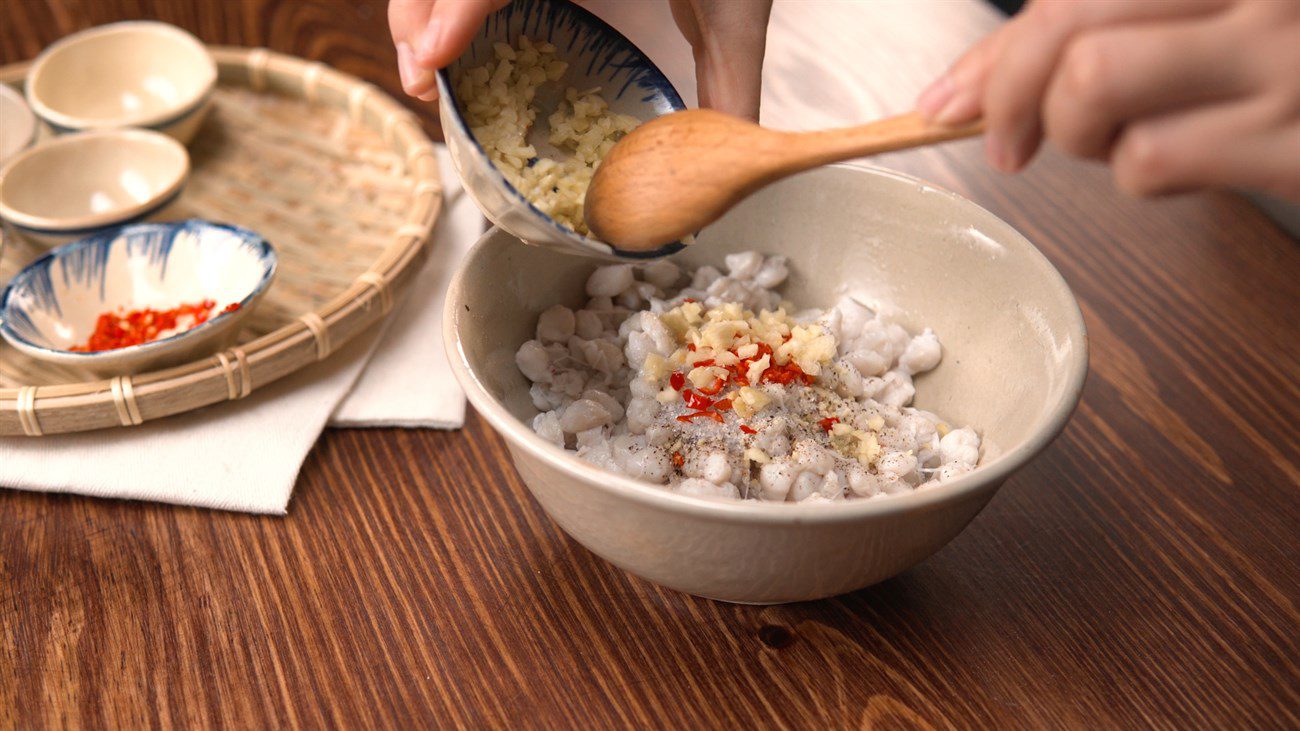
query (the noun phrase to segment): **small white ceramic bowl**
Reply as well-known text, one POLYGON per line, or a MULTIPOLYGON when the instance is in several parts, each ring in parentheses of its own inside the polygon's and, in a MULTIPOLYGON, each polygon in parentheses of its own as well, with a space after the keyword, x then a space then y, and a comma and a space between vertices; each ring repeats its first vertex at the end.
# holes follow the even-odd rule
POLYGON ((202 357, 234 343, 239 330, 271 283, 278 263, 273 247, 259 235, 244 228, 198 220, 170 223, 134 224, 60 247, 25 267, 0 295, 0 334, 15 348, 35 358, 62 365, 83 367, 105 376, 138 373, 202 357), (215 316, 191 330, 136 346, 97 352, 73 352, 69 348, 87 342, 101 313, 149 308, 168 309, 213 299, 217 313, 236 302, 239 309, 215 316))
POLYGON ((163 132, 186 144, 193 137, 210 106, 218 68, 206 47, 194 36, 175 26, 153 21, 127 21, 96 27, 69 36, 49 46, 33 63, 26 82, 26 97, 34 113, 58 133, 125 127, 141 127, 163 132))
POLYGON ((180 194, 190 170, 188 153, 178 141, 160 133, 144 130, 107 130, 56 138, 20 154, 0 171, 0 216, 20 234, 41 246, 60 245, 122 224, 166 216, 168 208, 180 194))
POLYGON ((674 243, 650 252, 619 252, 603 242, 579 235, 538 210, 507 181, 469 131, 454 98, 452 81, 461 69, 477 67, 493 59, 493 44, 502 41, 516 46, 521 35, 556 45, 558 59, 569 63, 565 75, 537 92, 541 110, 528 139, 542 152, 555 150, 546 141, 550 133, 547 119, 554 106, 544 99, 559 100, 567 86, 582 90, 599 86, 612 112, 629 115, 644 121, 686 108, 679 95, 663 73, 629 40, 585 9, 565 0, 516 0, 490 16, 463 55, 437 74, 441 127, 454 165, 467 192, 489 220, 527 243, 591 257, 644 259, 660 257, 680 250, 684 244, 674 243))
POLYGON ((7 162, 34 142, 38 129, 36 119, 20 93, 8 85, 0 84, 0 167, 4 166, 7 162))
MULTIPOLYGON (((720 265, 726 254, 749 249, 788 256, 792 274, 782 293, 801 306, 829 307, 844 293, 878 308, 888 304, 908 329, 934 328, 945 348, 939 368, 917 378, 917 405, 979 430, 984 441, 979 469, 953 480, 907 493, 832 504, 779 504, 693 498, 599 469, 537 436, 528 424, 537 412, 513 357, 520 344, 533 336, 538 313, 552 305, 582 306, 584 281, 596 264, 523 244, 494 228, 467 254, 446 298, 444 336, 452 368, 475 408, 503 435, 523 482, 558 525, 585 547, 634 574, 687 593, 734 602, 769 603, 817 599, 859 589, 897 574, 937 551, 955 537, 992 497, 1004 480, 1045 448, 1064 426, 1079 397, 1087 367, 1086 335, 1080 311, 1065 282, 1042 254, 1007 224, 969 201, 902 175, 860 167, 834 165, 779 182, 755 194, 710 228, 676 260, 684 266, 720 265)), ((1049 487, 1023 483, 1022 490, 1049 487)))

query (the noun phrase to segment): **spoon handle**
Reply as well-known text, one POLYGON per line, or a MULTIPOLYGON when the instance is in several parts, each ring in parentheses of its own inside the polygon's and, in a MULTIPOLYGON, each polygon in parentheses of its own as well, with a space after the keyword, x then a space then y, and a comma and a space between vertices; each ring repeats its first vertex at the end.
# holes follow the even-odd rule
POLYGON ((917 111, 854 127, 798 134, 793 137, 802 148, 800 157, 807 156, 804 160, 810 167, 853 158, 900 150, 979 135, 984 131, 983 120, 957 126, 945 126, 926 121, 917 111))

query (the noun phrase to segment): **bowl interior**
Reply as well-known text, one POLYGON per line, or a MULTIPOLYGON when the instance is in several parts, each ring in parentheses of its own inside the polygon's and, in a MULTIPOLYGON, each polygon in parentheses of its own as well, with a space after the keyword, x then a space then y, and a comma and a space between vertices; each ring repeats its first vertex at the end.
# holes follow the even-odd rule
MULTIPOLYGON (((1086 342, 1079 309, 1067 286, 1044 256, 1012 228, 974 204, 905 176, 854 166, 831 166, 797 176, 763 189, 700 235, 700 241, 672 259, 683 266, 720 265, 725 254, 748 249, 789 256, 791 276, 782 292, 798 306, 828 307, 845 293, 887 313, 910 330, 933 327, 944 348, 940 367, 917 378, 917 404, 956 423, 974 426, 985 438, 981 467, 1026 444, 1035 452, 1063 423, 1078 396, 1086 366, 1086 342)), ((539 312, 554 304, 582 306, 584 279, 597 264, 523 245, 498 230, 468 257, 449 306, 463 356, 477 385, 521 422, 537 414, 513 357, 519 345, 532 336, 539 312)))
POLYGON ((29 93, 54 114, 89 122, 116 122, 125 124, 177 113, 198 101, 215 78, 215 67, 209 54, 193 37, 181 30, 161 23, 131 22, 94 29, 51 47, 31 78, 29 93))
POLYGON ((539 114, 529 139, 542 152, 553 154, 557 151, 548 142, 549 124, 546 118, 562 99, 567 87, 583 90, 598 87, 613 112, 630 115, 645 121, 685 107, 678 94, 662 73, 626 38, 581 7, 562 0, 519 0, 490 15, 466 51, 445 70, 453 80, 464 69, 480 66, 495 59, 492 46, 500 41, 515 46, 521 36, 554 44, 557 48, 557 58, 568 63, 568 69, 559 81, 545 84, 537 92, 537 104, 544 113, 539 114))
POLYGON ((119 309, 170 308, 211 298, 219 310, 232 303, 245 303, 264 288, 274 274, 275 253, 261 237, 245 229, 200 221, 188 221, 180 223, 132 225, 60 247, 30 265, 16 276, 0 302, 0 325, 8 334, 38 348, 61 351, 87 340, 101 312, 119 309))
POLYGON ((14 161, 0 184, 0 201, 19 224, 52 225, 108 215, 146 205, 178 184, 188 170, 188 155, 180 144, 161 134, 141 131, 114 131, 65 137, 34 149, 14 161))
MULTIPOLYGON (((510 220, 495 221, 534 244, 550 245, 580 253, 610 255, 610 246, 573 232, 549 219, 517 192, 493 166, 465 126, 462 101, 455 97, 453 81, 460 72, 494 60, 494 43, 506 43, 516 47, 520 36, 555 44, 558 58, 569 65, 561 79, 545 84, 537 92, 536 103, 540 110, 528 139, 543 157, 562 155, 549 142, 549 117, 570 87, 581 91, 597 87, 613 113, 629 115, 643 122, 686 107, 669 80, 633 43, 585 9, 566 0, 516 0, 490 16, 465 53, 439 74, 444 92, 453 102, 454 122, 465 134, 476 153, 477 164, 491 170, 493 174, 479 177, 463 175, 470 193, 492 219, 492 205, 484 202, 497 196, 473 188, 479 185, 492 185, 500 189, 498 196, 508 197, 541 222, 537 227, 515 227, 510 220), (534 233, 538 230, 546 231, 545 238, 534 233)), ((645 253, 638 258, 647 258, 681 248, 673 243, 660 252, 645 253)))

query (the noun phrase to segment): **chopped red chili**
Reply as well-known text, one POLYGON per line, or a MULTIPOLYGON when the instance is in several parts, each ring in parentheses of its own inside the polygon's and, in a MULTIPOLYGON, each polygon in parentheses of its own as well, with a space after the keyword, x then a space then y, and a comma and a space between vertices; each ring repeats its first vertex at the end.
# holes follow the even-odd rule
MULTIPOLYGON (((165 332, 178 329, 182 324, 186 330, 203 324, 212 316, 216 305, 213 300, 207 299, 197 303, 180 305, 172 309, 162 310, 147 308, 125 312, 104 312, 98 316, 95 328, 84 345, 73 346, 70 350, 74 352, 97 352, 138 345, 153 341, 165 332), (190 322, 181 323, 183 318, 190 318, 190 322)), ((233 303, 222 310, 221 314, 239 309, 238 303, 233 303)))
POLYGON ((673 452, 672 456, 671 454, 672 464, 677 468, 681 468, 684 464, 684 458, 681 452, 673 452))
POLYGON ((701 388, 700 391, 705 394, 710 396, 718 394, 725 386, 725 381, 718 377, 711 386, 705 388, 701 388))
POLYGON ((710 358, 711 359, 705 359, 695 363, 694 364, 695 367, 706 367, 714 365, 715 360, 710 358))
POLYGON ((742 423, 739 427, 742 432, 752 435, 757 433, 757 430, 742 423))
POLYGON ((685 386, 685 375, 679 372, 673 372, 670 377, 670 384, 674 390, 680 391, 685 386))
POLYGON ((725 423, 721 414, 713 411, 697 411, 692 413, 676 417, 678 421, 688 423, 699 417, 708 417, 720 423, 725 423))
POLYGON ((820 420, 818 423, 825 432, 830 432, 834 424, 839 423, 839 419, 835 417, 829 417, 820 420))
POLYGON ((731 399, 721 399, 714 404, 714 408, 721 412, 731 410, 733 406, 731 399))
POLYGON ((764 383, 775 383, 784 385, 797 381, 810 386, 813 382, 813 377, 803 372, 801 368, 793 362, 783 366, 774 366, 765 370, 760 380, 764 383))
POLYGON ((685 390, 682 395, 684 401, 689 408, 696 410, 704 410, 713 405, 713 401, 691 390, 685 390))

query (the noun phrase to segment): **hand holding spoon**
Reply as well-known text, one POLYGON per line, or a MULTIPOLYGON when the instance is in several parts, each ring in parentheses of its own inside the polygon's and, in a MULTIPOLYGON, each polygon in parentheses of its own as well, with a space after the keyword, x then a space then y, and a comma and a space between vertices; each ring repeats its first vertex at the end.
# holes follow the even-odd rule
POLYGON ((980 122, 958 127, 947 127, 926 122, 915 112, 856 127, 804 133, 774 131, 716 111, 700 109, 672 113, 643 124, 617 143, 600 164, 585 197, 585 218, 594 236, 624 251, 647 251, 680 239, 705 227, 751 193, 780 178, 833 162, 973 136, 984 131, 980 122))

